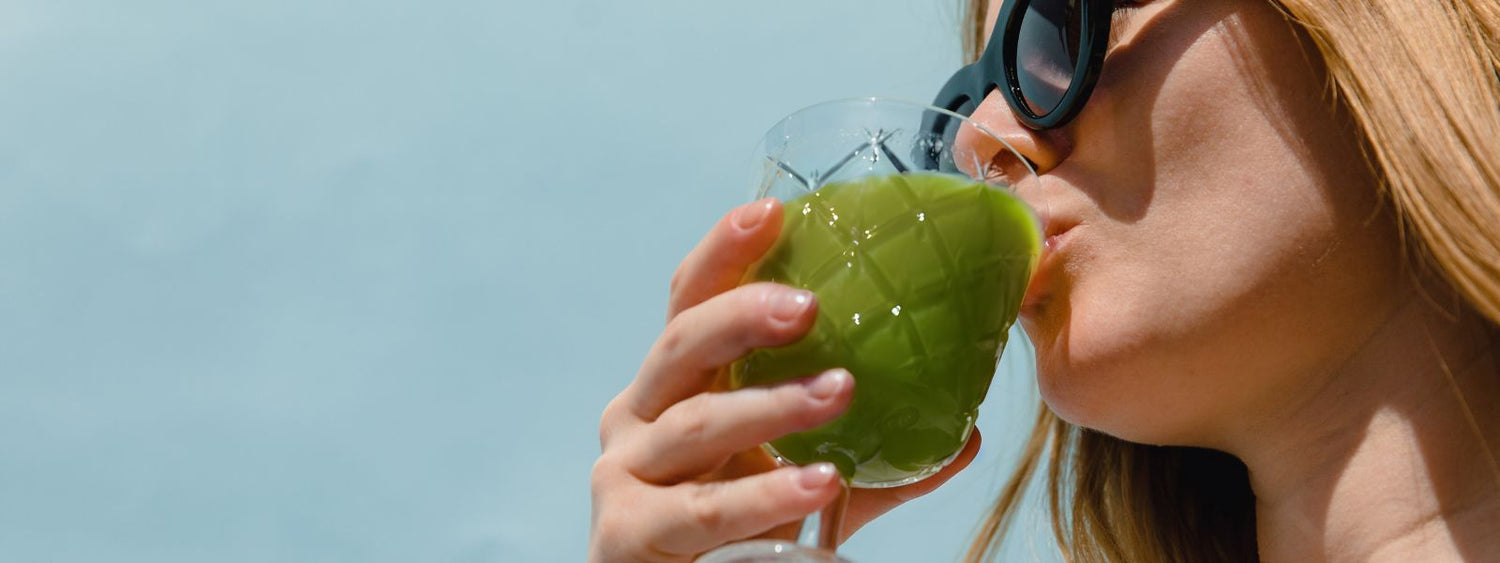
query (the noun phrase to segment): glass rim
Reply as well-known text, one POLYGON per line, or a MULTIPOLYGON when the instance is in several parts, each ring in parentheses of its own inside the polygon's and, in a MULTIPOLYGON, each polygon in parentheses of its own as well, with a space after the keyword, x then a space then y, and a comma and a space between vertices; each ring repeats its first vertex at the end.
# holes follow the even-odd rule
POLYGON ((875 105, 905 106, 915 110, 930 111, 956 119, 973 127, 998 142, 1018 160, 1032 178, 1039 179, 1036 171, 1030 160, 1017 150, 1013 145, 989 128, 969 117, 931 104, 898 97, 865 96, 830 99, 802 107, 787 114, 777 121, 762 134, 760 142, 763 146, 772 134, 783 127, 787 122, 800 115, 832 106, 844 106, 859 103, 875 105))

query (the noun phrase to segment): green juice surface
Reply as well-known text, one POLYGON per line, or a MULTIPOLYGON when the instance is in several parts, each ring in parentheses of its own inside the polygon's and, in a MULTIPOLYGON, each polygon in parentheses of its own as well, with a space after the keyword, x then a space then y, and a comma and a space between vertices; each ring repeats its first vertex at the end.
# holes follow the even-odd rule
POLYGON ((736 388, 804 377, 835 367, 846 367, 855 377, 854 401, 843 416, 824 426, 778 439, 769 444, 774 454, 798 464, 828 461, 859 485, 892 485, 915 481, 937 470, 962 448, 992 378, 1038 256, 1041 235, 1034 214, 1010 193, 960 176, 913 172, 834 183, 784 204, 785 219, 779 241, 745 281, 772 281, 813 291, 818 296, 818 317, 810 333, 794 345, 753 351, 730 367, 731 385, 736 388))

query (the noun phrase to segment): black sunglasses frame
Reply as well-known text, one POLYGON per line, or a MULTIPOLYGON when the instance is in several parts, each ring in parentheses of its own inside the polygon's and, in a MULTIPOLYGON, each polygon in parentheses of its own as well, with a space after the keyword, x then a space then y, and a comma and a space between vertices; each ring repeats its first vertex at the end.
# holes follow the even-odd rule
POLYGON ((1100 76, 1108 40, 1114 0, 1079 0, 1080 33, 1079 56, 1081 64, 1076 64, 1068 87, 1056 107, 1042 114, 1035 113, 1026 102, 1020 86, 1016 61, 1016 47, 1027 8, 1034 2, 1063 1, 1068 0, 1012 0, 1003 7, 994 26, 995 30, 978 61, 960 69, 951 77, 934 100, 934 106, 967 116, 994 90, 1000 90, 1019 121, 1032 130, 1045 130, 1067 125, 1082 109, 1100 76))

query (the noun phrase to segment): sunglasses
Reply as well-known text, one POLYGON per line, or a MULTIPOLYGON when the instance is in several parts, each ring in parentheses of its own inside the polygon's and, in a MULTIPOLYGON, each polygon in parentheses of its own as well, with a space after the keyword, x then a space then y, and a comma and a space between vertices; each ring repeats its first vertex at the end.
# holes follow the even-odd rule
POLYGON ((1043 130, 1064 126, 1080 112, 1095 85, 1101 70, 1109 35, 1110 20, 1117 0, 1009 0, 1000 13, 990 40, 978 61, 962 68, 951 77, 935 99, 933 105, 969 117, 991 91, 999 89, 1021 124, 1035 130, 1043 130))

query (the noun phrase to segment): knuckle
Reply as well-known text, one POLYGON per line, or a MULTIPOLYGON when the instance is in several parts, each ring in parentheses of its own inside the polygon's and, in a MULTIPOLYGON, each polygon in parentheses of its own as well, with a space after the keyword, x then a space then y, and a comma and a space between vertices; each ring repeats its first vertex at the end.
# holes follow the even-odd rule
POLYGON ((775 283, 762 281, 752 283, 747 285, 742 293, 742 298, 747 301, 747 305, 753 305, 758 312, 764 313, 772 298, 783 289, 781 285, 775 283))
POLYGON ((780 296, 798 290, 781 284, 769 282, 757 282, 751 291, 747 291, 743 299, 743 310, 755 319, 754 325, 760 330, 761 337, 779 341, 788 337, 801 334, 809 328, 812 316, 805 313, 798 313, 792 320, 778 320, 773 312, 774 306, 780 296))
POLYGON ((826 404, 815 400, 805 386, 798 382, 790 382, 772 391, 775 398, 773 402, 777 411, 777 416, 793 423, 799 428, 809 428, 825 421, 826 415, 824 408, 826 404))
POLYGON ((676 296, 685 284, 687 275, 686 264, 682 263, 674 271, 669 280, 668 286, 669 296, 676 296))
MULTIPOLYGON (((799 430, 809 429, 818 426, 827 421, 827 417, 821 410, 808 406, 801 406, 803 407, 794 409, 788 416, 795 422, 799 430)), ((805 405, 806 401, 802 403, 805 405)))
POLYGON ((669 322, 660 337, 657 347, 657 352, 670 363, 682 355, 686 337, 682 325, 681 316, 669 322))
POLYGON ((807 402, 810 396, 800 378, 782 382, 767 390, 768 394, 772 396, 774 403, 779 407, 785 409, 798 407, 807 402))
POLYGON ((709 420, 700 400, 681 403, 672 423, 679 442, 689 447, 697 447, 706 441, 710 432, 709 420))
POLYGON ((601 452, 607 447, 619 409, 622 408, 619 404, 621 400, 619 395, 609 402, 601 412, 598 430, 601 452))
POLYGON ((783 416, 793 424, 797 430, 805 430, 819 425, 826 421, 826 416, 824 412, 805 398, 800 398, 794 401, 788 401, 788 405, 783 416))
POLYGON ((611 457, 607 455, 600 455, 595 461, 591 469, 591 490, 596 497, 601 495, 612 487, 615 477, 618 473, 611 457))
POLYGON ((725 508, 720 501, 720 497, 716 493, 717 487, 705 486, 695 490, 689 497, 688 510, 692 522, 707 534, 711 536, 719 536, 725 525, 727 516, 725 508))
POLYGON ((776 334, 779 327, 773 322, 770 312, 770 304, 774 289, 767 284, 756 284, 759 286, 739 293, 734 303, 733 326, 733 336, 741 341, 752 342, 762 341, 776 334))

